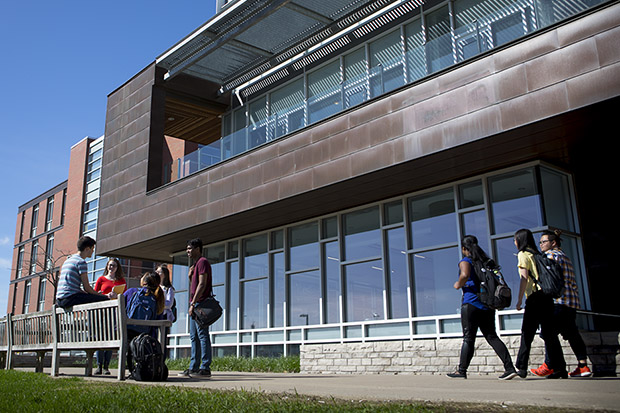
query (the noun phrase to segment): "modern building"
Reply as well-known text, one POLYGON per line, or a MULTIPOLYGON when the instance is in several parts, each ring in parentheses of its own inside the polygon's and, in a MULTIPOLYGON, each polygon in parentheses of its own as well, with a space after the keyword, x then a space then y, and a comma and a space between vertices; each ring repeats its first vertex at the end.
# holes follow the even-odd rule
MULTIPOLYGON (((9 290, 7 313, 20 314, 51 309, 55 301, 55 283, 58 279, 60 269, 66 257, 76 252, 76 242, 80 236, 87 235, 97 239, 97 220, 100 189, 101 166, 104 140, 103 136, 98 138, 86 137, 71 148, 68 179, 19 207, 9 290)), ((135 260, 121 260, 126 274, 136 282, 143 270, 153 270, 153 264, 135 260)), ((93 282, 103 274, 107 258, 96 254, 88 260, 89 279, 93 282)))
MULTIPOLYGON (((323 343, 390 342, 460 336, 460 292, 454 289, 462 235, 474 234, 501 266, 514 292, 519 289, 513 235, 516 230, 558 228, 564 232, 564 248, 576 266, 582 310, 605 314, 619 314, 609 284, 611 224, 616 219, 609 200, 616 174, 611 151, 620 99, 620 3, 601 0, 263 0, 218 2, 219 12, 108 96, 99 208, 98 253, 173 263, 179 321, 174 325, 169 345, 176 355, 188 355, 186 241, 200 236, 213 269, 214 290, 226 313, 211 329, 215 354, 260 355, 296 354, 302 346, 323 343)), ((497 313, 501 334, 518 334, 522 315, 513 308, 497 313)), ((586 316, 580 318, 584 328, 615 328, 613 318, 586 316)))

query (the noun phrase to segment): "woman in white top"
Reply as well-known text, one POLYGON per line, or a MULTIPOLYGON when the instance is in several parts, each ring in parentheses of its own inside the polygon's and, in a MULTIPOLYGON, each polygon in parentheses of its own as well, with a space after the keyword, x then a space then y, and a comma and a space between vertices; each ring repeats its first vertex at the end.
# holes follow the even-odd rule
POLYGON ((170 273, 168 268, 166 264, 162 264, 156 268, 156 273, 161 277, 161 282, 160 286, 164 293, 165 299, 165 303, 164 314, 169 321, 174 322, 175 320, 175 316, 172 310, 175 298, 174 299, 175 292, 174 288, 171 283, 170 278, 170 273))

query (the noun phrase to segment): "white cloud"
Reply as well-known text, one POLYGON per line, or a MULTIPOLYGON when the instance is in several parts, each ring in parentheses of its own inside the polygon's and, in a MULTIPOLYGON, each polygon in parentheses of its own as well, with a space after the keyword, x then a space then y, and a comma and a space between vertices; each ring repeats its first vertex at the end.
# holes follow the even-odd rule
POLYGON ((10 240, 8 236, 6 236, 1 238, 0 239, 0 246, 5 246, 10 244, 10 240))

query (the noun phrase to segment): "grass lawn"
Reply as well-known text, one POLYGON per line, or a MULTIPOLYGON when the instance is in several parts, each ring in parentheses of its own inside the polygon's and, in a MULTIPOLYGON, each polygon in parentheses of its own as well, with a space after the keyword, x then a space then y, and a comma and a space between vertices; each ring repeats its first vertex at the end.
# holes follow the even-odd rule
POLYGON ((567 410, 543 408, 525 408, 514 406, 455 404, 437 404, 400 402, 380 403, 336 400, 329 398, 308 397, 300 395, 281 395, 250 391, 225 391, 182 388, 169 386, 145 385, 124 382, 106 383, 85 380, 80 378, 52 378, 45 374, 10 370, 0 370, 0 412, 61 412, 65 413, 78 412, 205 412, 388 412, 467 412, 500 412, 511 413, 520 412, 553 413, 567 410))

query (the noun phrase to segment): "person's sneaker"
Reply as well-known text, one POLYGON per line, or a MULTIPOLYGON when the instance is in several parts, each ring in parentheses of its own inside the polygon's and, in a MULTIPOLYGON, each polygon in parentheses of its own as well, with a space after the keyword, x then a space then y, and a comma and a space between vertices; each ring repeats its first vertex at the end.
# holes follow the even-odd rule
POLYGON ((198 375, 204 377, 211 377, 211 373, 210 369, 200 369, 197 374, 198 375))
POLYGON ((467 377, 466 373, 463 373, 456 371, 455 372, 447 374, 447 377, 454 378, 459 378, 466 379, 467 377))
POLYGON ((586 366, 582 367, 577 367, 574 371, 570 373, 570 377, 589 377, 592 375, 592 371, 586 366))
POLYGON ((557 371, 545 377, 548 379, 564 379, 568 378, 568 374, 567 371, 557 371))
POLYGON ((535 369, 530 369, 530 372, 535 375, 541 377, 546 377, 554 373, 553 369, 548 368, 548 366, 544 362, 539 368, 535 369))
POLYGON ((93 373, 96 375, 101 375, 102 373, 102 366, 98 366, 97 370, 93 373))
POLYGON ((518 377, 525 379, 527 375, 527 371, 523 369, 518 369, 516 373, 518 377))
POLYGON ((104 368, 103 370, 103 374, 106 375, 110 375, 111 373, 109 369, 108 368, 104 368))
POLYGON ((178 372, 178 376, 183 377, 191 377, 191 371, 188 369, 187 369, 183 371, 179 373, 178 372))
POLYGON ((518 375, 516 371, 514 370, 510 370, 512 371, 508 371, 504 372, 500 377, 499 375, 499 380, 510 380, 518 375))

